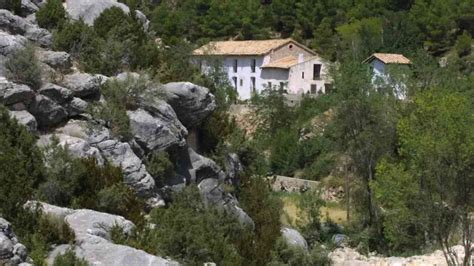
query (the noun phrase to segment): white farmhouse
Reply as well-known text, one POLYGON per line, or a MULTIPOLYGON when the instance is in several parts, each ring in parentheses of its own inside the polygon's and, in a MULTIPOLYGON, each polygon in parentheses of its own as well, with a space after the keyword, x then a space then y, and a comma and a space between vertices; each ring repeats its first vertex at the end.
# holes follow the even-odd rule
MULTIPOLYGON (((389 69, 391 65, 395 66, 408 67, 412 62, 402 54, 378 53, 374 53, 369 57, 362 62, 369 64, 372 72, 372 83, 376 86, 383 86, 383 85, 393 83, 392 77, 390 75, 390 69, 389 69)), ((396 83, 394 90, 395 96, 399 99, 406 99, 406 87, 404 83, 396 83)))
POLYGON ((237 91, 241 100, 249 99, 253 93, 258 93, 268 88, 279 88, 285 90, 290 94, 310 93, 315 94, 327 92, 330 88, 330 83, 328 75, 328 63, 307 47, 291 39, 275 39, 271 40, 231 41, 223 41, 211 42, 193 51, 194 61, 200 65, 202 71, 206 72, 216 62, 227 74, 230 82, 237 91))

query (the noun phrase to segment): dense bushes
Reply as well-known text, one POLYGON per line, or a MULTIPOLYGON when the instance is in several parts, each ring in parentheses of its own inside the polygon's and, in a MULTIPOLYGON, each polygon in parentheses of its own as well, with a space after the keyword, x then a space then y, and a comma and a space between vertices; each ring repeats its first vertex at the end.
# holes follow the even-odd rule
POLYGON ((145 161, 146 166, 148 171, 153 177, 157 185, 164 185, 167 179, 175 177, 174 164, 170 161, 170 157, 168 153, 164 151, 159 152, 154 152, 148 155, 148 157, 145 161))
POLYGON ((33 89, 36 90, 40 88, 42 83, 41 74, 41 70, 38 59, 36 58, 34 45, 27 45, 25 49, 19 50, 8 56, 6 62, 5 61, 6 77, 13 82, 24 84, 29 86, 33 89))
POLYGON ((121 169, 108 164, 99 167, 95 158, 74 158, 69 154, 67 149, 54 143, 47 152, 47 178, 46 182, 42 183, 38 189, 37 196, 42 200, 55 205, 74 208, 84 208, 102 211, 123 216, 137 223, 142 223, 142 219, 141 212, 143 204, 135 195, 133 190, 124 184, 121 169))
POLYGON ((53 264, 53 266, 88 266, 88 263, 84 260, 77 257, 73 250, 67 250, 64 254, 60 254, 55 257, 53 264))
POLYGON ((38 25, 43 28, 52 29, 60 28, 66 21, 66 12, 62 4, 62 0, 48 0, 36 13, 36 17, 38 25))

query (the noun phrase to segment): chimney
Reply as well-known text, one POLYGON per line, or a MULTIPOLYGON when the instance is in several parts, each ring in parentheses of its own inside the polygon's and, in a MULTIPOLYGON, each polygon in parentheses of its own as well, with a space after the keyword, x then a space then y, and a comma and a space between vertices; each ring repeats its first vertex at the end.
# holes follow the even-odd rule
POLYGON ((302 63, 304 60, 304 54, 302 53, 301 52, 298 56, 298 63, 302 63))

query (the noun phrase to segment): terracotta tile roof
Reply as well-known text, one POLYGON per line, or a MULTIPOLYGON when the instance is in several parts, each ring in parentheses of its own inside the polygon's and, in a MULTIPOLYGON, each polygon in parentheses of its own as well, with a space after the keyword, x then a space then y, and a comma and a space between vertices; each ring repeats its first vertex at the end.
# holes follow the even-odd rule
POLYGON ((294 56, 288 56, 283 58, 267 63, 269 64, 267 64, 262 66, 262 68, 280 68, 287 69, 294 65, 296 65, 298 62, 298 58, 294 56))
POLYGON ((375 53, 362 62, 366 63, 370 62, 376 58, 386 64, 411 64, 411 61, 403 55, 401 54, 380 53, 375 53))
POLYGON ((263 55, 268 53, 272 50, 280 47, 290 42, 292 42, 301 47, 314 53, 307 48, 291 39, 272 39, 270 40, 259 40, 237 41, 219 41, 211 42, 193 51, 193 55, 263 55))
POLYGON ((301 62, 298 62, 298 57, 294 56, 288 56, 283 58, 267 63, 269 64, 266 64, 261 67, 263 68, 277 68, 288 69, 295 65, 296 65, 303 62, 309 61, 313 59, 318 58, 318 56, 314 56, 306 58, 301 62))

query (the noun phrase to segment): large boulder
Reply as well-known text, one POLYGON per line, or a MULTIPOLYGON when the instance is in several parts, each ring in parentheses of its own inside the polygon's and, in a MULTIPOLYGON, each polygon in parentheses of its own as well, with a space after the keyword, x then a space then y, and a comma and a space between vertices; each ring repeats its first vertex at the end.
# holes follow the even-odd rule
POLYGON ((26 38, 20 35, 12 35, 4 31, 0 30, 0 55, 6 56, 14 53, 19 50, 24 49, 25 46, 27 42, 26 38))
MULTIPOLYGON (((70 17, 75 20, 78 20, 82 18, 85 23, 92 26, 96 18, 100 16, 103 11, 112 7, 117 7, 121 9, 124 13, 129 14, 130 10, 128 6, 115 0, 66 0, 66 10, 70 17)), ((144 30, 147 31, 149 27, 149 21, 143 13, 137 10, 135 12, 137 18, 143 25, 144 30)))
POLYGON ((291 246, 301 248, 306 250, 308 249, 308 245, 306 241, 302 235, 297 230, 286 227, 284 227, 280 229, 282 236, 286 243, 291 246))
POLYGON ((95 76, 90 74, 84 73, 73 73, 75 74, 65 75, 61 83, 61 85, 67 88, 72 91, 75 97, 84 98, 97 97, 99 94, 100 87, 102 83, 102 78, 99 76, 95 76))
POLYGON ((22 103, 28 105, 32 101, 35 96, 34 91, 29 88, 29 87, 25 85, 8 82, 0 83, 0 103, 3 103, 5 105, 13 105, 18 103, 22 103))
POLYGON ((148 151, 163 150, 173 146, 183 147, 186 143, 187 130, 182 125, 177 118, 172 108, 165 102, 161 102, 159 106, 156 106, 155 111, 152 113, 142 109, 138 109, 133 111, 126 111, 130 119, 130 125, 136 142, 144 149, 148 151))
POLYGON ((70 90, 55 84, 49 83, 45 84, 44 84, 38 92, 43 95, 48 97, 58 103, 61 104, 71 100, 73 97, 73 92, 70 90))
POLYGON ((65 71, 71 68, 72 64, 71 59, 71 55, 65 52, 51 51, 46 51, 42 50, 37 52, 38 59, 42 62, 50 66, 55 69, 62 71, 65 71))
POLYGON ((179 265, 177 262, 149 254, 141 250, 122 245, 113 244, 110 240, 109 229, 115 226, 119 226, 125 234, 129 234, 135 226, 133 223, 120 216, 84 209, 75 210, 53 206, 45 203, 37 202, 28 202, 26 206, 34 206, 39 204, 42 209, 43 213, 65 221, 74 232, 76 238, 75 245, 62 245, 54 248, 53 252, 49 256, 47 260, 50 266, 57 255, 65 253, 69 249, 75 250, 76 256, 85 260, 92 265, 179 265))
POLYGON ((21 10, 20 8, 21 15, 25 17, 32 14, 36 13, 39 9, 39 7, 34 3, 30 0, 21 0, 21 10))
POLYGON ((17 237, 13 231, 10 223, 6 220, 0 217, 0 265, 16 265, 24 263, 31 261, 28 257, 26 248, 23 244, 19 243, 17 237))
MULTIPOLYGON (((103 165, 105 161, 100 153, 99 149, 91 146, 88 142, 83 139, 76 137, 63 134, 54 134, 54 136, 59 142, 58 144, 64 147, 67 146, 70 154, 76 157, 82 158, 91 157, 95 158, 99 165, 103 165)), ((41 147, 45 147, 52 144, 53 140, 53 135, 47 134, 46 135, 42 135, 38 141, 38 145, 41 147)))
POLYGON ((29 113, 30 112, 24 111, 10 111, 10 116, 18 121, 19 124, 23 125, 31 132, 36 132, 37 128, 37 122, 34 116, 29 113))
POLYGON ((211 94, 207 88, 195 85, 195 84, 187 82, 173 82, 161 86, 164 91, 166 101, 174 108, 179 119, 187 128, 191 128, 199 124, 216 109, 215 97, 211 94))
POLYGON ((0 9, 0 29, 8 32, 12 34, 17 34, 22 35, 28 39, 44 47, 50 47, 52 44, 52 34, 45 29, 41 28, 37 25, 30 22, 24 18, 15 15, 8 10, 0 9))
POLYGON ((70 117, 73 117, 81 114, 86 112, 89 105, 88 102, 76 97, 74 97, 71 101, 65 104, 65 107, 68 112, 70 117))
POLYGON ((57 125, 65 120, 68 116, 66 109, 54 101, 47 97, 43 95, 36 95, 34 102, 29 106, 28 111, 33 114, 38 122, 39 127, 46 128, 44 127, 49 127, 57 125))

